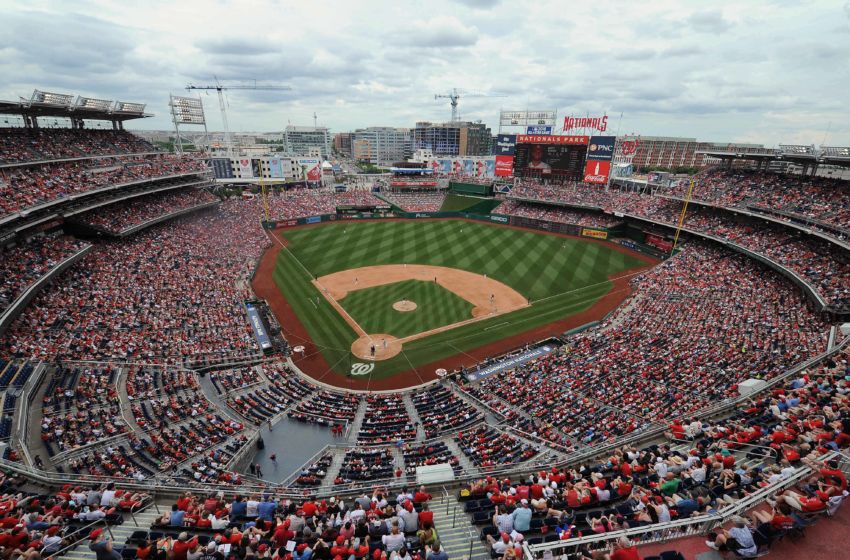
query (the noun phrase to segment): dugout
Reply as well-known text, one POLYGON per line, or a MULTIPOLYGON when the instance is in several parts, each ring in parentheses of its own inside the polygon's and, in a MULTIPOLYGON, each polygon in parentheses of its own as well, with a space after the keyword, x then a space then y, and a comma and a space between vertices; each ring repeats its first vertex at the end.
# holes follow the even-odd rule
POLYGON ((493 188, 492 184, 487 184, 469 183, 450 181, 449 184, 449 191, 456 194, 465 195, 491 197, 493 196, 493 188))

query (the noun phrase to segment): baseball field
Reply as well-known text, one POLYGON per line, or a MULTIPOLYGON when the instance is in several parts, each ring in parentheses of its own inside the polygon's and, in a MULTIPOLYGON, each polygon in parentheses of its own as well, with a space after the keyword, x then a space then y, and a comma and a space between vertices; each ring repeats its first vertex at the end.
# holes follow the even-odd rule
POLYGON ((628 278, 655 262, 614 244, 478 222, 450 219, 446 220, 391 220, 334 222, 274 231, 275 244, 262 260, 253 284, 256 292, 269 301, 290 344, 305 348, 293 358, 306 373, 324 382, 343 387, 382 389, 416 385, 434 378, 436 369, 471 365, 486 356, 562 331, 598 318, 614 307, 628 294, 628 278))

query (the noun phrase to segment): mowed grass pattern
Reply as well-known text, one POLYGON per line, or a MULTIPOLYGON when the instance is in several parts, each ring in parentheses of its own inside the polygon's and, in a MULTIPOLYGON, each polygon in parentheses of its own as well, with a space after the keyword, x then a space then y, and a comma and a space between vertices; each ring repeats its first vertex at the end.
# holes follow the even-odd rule
POLYGON ((372 334, 388 334, 401 338, 471 318, 473 305, 457 295, 435 283, 417 280, 411 280, 349 292, 339 303, 366 332, 372 334), (404 299, 415 302, 418 306, 415 310, 408 312, 397 311, 392 307, 394 303, 404 299))
POLYGON ((612 288, 608 277, 642 265, 641 260, 598 243, 474 222, 454 220, 400 221, 339 222, 282 231, 289 244, 288 250, 280 252, 274 278, 282 292, 333 369, 345 375, 351 367, 350 345, 357 337, 353 330, 323 298, 316 304, 319 293, 310 283, 311 274, 317 277, 339 271, 371 265, 412 263, 451 267, 487 275, 508 285, 531 300, 531 307, 440 333, 406 344, 400 356, 377 363, 372 377, 381 378, 450 356, 555 321, 586 309, 612 288))

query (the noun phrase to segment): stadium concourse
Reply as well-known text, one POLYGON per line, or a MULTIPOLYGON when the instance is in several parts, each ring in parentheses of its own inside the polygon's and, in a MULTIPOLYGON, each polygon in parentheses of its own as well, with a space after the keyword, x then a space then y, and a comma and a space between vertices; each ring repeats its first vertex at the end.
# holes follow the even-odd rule
MULTIPOLYGON (((628 300, 599 324, 551 343, 545 356, 520 360, 497 373, 472 380, 459 373, 407 391, 358 392, 322 385, 301 374, 288 356, 291 339, 267 354, 245 319, 251 276, 270 239, 260 224, 261 201, 218 198, 203 158, 163 154, 126 131, 1 129, 0 134, 0 231, 4 240, 0 297, 0 437, 2 452, 0 542, 6 558, 85 557, 88 550, 119 550, 122 558, 213 558, 219 549, 238 558, 424 558, 497 557, 638 558, 671 551, 788 557, 835 554, 847 515, 850 430, 848 340, 838 327, 850 308, 848 185, 843 182, 741 171, 709 170, 701 174, 677 254, 631 279, 628 300), (420 487, 419 467, 445 465, 455 480, 420 487), (758 392, 741 394, 755 380, 758 392)), ((528 182, 515 186, 495 213, 517 218, 600 228, 630 227, 668 238, 682 208, 682 187, 640 193, 578 184, 554 185, 528 182)), ((337 206, 381 203, 372 192, 293 189, 269 198, 274 221, 334 213, 337 206)), ((440 195, 392 199, 403 208, 435 208, 440 195)))

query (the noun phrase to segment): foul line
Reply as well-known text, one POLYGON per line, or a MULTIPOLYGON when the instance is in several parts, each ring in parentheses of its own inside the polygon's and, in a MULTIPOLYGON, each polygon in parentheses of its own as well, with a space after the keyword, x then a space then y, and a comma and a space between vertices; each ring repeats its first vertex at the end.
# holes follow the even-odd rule
POLYGON ((502 326, 510 324, 510 323, 511 322, 507 321, 506 322, 500 323, 499 324, 490 326, 483 329, 485 332, 492 329, 498 328, 502 326))

